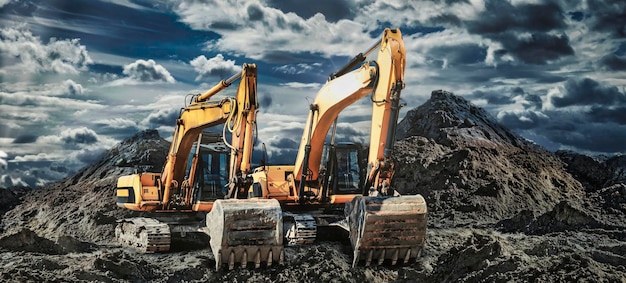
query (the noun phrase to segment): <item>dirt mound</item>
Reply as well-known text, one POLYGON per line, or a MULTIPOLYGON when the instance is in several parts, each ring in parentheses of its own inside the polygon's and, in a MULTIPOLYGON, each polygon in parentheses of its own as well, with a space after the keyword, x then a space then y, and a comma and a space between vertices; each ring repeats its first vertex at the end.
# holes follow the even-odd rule
POLYGON ((0 238, 0 248, 12 251, 23 251, 53 255, 57 255, 80 252, 89 252, 98 248, 94 245, 86 242, 82 242, 74 238, 67 236, 61 237, 55 242, 45 238, 41 237, 31 230, 26 229, 22 229, 16 233, 0 238))
POLYGON ((431 257, 435 258, 424 271, 407 270, 399 275, 404 279, 427 282, 566 282, 581 281, 604 282, 620 282, 626 278, 626 259, 621 252, 625 247, 624 243, 601 235, 579 232, 559 233, 538 237, 530 237, 518 234, 504 234, 488 229, 476 229, 456 228, 443 230, 435 229, 429 235, 432 243, 448 243, 438 250, 426 249, 426 258, 431 257))
POLYGON ((406 138, 397 142, 394 149, 397 169, 394 184, 401 193, 422 194, 426 199, 429 206, 429 217, 456 223, 492 223, 504 218, 509 218, 523 210, 530 210, 536 213, 543 213, 550 210, 562 200, 581 200, 585 194, 583 186, 565 170, 563 163, 556 155, 531 144, 502 126, 483 110, 463 99, 445 91, 434 91, 430 99, 423 105, 410 111, 399 124, 398 136, 406 138))
POLYGON ((52 241, 38 236, 35 232, 27 229, 21 229, 19 232, 0 238, 0 247, 12 251, 25 251, 32 252, 49 254, 51 255, 66 254, 63 248, 52 241))
POLYGON ((611 184, 589 189, 576 180, 585 170, 571 171, 574 166, 555 155, 529 143, 500 125, 482 109, 448 92, 438 91, 424 105, 410 111, 400 124, 398 135, 404 139, 396 144, 396 177, 393 185, 403 193, 420 193, 427 198, 429 217, 426 244, 418 261, 396 266, 380 265, 351 267, 352 255, 349 241, 328 242, 322 241, 307 246, 285 247, 285 264, 216 272, 214 259, 206 237, 188 237, 187 241, 173 242, 174 251, 166 254, 141 254, 123 249, 111 241, 116 219, 134 214, 116 207, 114 198, 116 179, 135 170, 160 171, 170 145, 154 131, 145 131, 121 143, 106 153, 100 161, 83 169, 77 174, 62 181, 25 194, 1 221, 6 229, 0 236, 0 281, 126 282, 471 282, 514 281, 564 282, 577 281, 624 282, 626 278, 626 193, 623 158, 599 160, 613 173, 584 183, 611 184))
POLYGON ((65 236, 70 236, 84 242, 101 243, 109 243, 113 238, 113 232, 116 219, 132 214, 128 211, 120 209, 115 205, 115 189, 118 177, 124 175, 131 174, 136 170, 153 170, 161 167, 164 163, 169 146, 168 142, 161 138, 156 130, 148 130, 139 133, 103 154, 99 161, 82 169, 78 173, 59 182, 47 185, 39 189, 28 192, 23 198, 23 202, 10 211, 6 213, 2 220, 2 225, 6 228, 4 234, 16 233, 19 229, 26 228, 47 239, 56 240, 65 236))
POLYGON ((4 213, 12 209, 22 201, 22 196, 32 189, 27 188, 17 187, 12 188, 0 189, 0 220, 4 213))

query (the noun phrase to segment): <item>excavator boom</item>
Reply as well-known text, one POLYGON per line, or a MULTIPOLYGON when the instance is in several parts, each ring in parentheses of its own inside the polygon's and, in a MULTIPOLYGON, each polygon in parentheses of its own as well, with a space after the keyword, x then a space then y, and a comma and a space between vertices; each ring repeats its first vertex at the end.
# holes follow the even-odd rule
MULTIPOLYGON (((117 190, 118 206, 137 211, 192 215, 196 212, 211 212, 206 217, 206 226, 199 225, 195 228, 211 235, 211 245, 219 268, 222 263, 240 263, 245 266, 249 261, 258 266, 261 262, 281 262, 283 257, 282 244, 282 218, 280 206, 276 200, 259 200, 248 203, 253 209, 239 210, 239 198, 246 197, 247 189, 251 184, 250 171, 258 104, 256 92, 257 72, 255 64, 244 64, 241 72, 219 83, 205 93, 195 96, 190 104, 183 108, 177 120, 167 160, 162 173, 145 173, 119 177, 117 190), (216 101, 208 100, 237 80, 241 79, 236 96, 216 101), (222 136, 203 132, 208 128, 223 124, 222 136), (228 192, 222 194, 221 181, 224 172, 228 172, 227 180, 228 192), (222 236, 233 232, 238 238, 233 241, 222 236), (223 160, 228 147, 230 161, 223 160), (247 219, 237 227, 237 220, 247 219), (206 191, 208 185, 213 191, 206 191)), ((187 232, 190 228, 182 228, 176 220, 166 223, 153 218, 141 217, 120 220, 115 232, 118 242, 143 252, 161 252, 169 250, 173 228, 187 232)))
POLYGON ((368 265, 373 258, 381 262, 388 260, 395 264, 399 258, 406 261, 418 257, 425 241, 427 208, 423 196, 399 196, 391 186, 394 170, 392 157, 396 126, 399 116, 401 90, 405 87, 404 78, 406 55, 401 32, 397 29, 384 29, 381 40, 353 58, 347 65, 331 75, 310 106, 297 157, 293 166, 267 166, 253 173, 255 184, 262 188, 262 198, 275 198, 281 200, 284 209, 292 213, 283 219, 287 242, 311 242, 315 237, 315 223, 331 223, 319 215, 304 216, 304 207, 311 209, 323 209, 330 214, 338 206, 342 206, 347 225, 335 223, 348 230, 354 251, 354 265, 363 260, 368 265), (357 148, 350 149, 352 153, 346 151, 349 147, 335 145, 336 126, 338 117, 344 109, 367 96, 371 99, 372 107, 369 151, 365 168, 356 168, 360 154, 357 148), (377 50, 376 60, 365 62, 367 56, 377 50), (331 144, 326 148, 325 142, 332 127, 331 144), (324 149, 328 148, 328 160, 323 164, 324 149), (364 176, 359 180, 362 171, 364 176))

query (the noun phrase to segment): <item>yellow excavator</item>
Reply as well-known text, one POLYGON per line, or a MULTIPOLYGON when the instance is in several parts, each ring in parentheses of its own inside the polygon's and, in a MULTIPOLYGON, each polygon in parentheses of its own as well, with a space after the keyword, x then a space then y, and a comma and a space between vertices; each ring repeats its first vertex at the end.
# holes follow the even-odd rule
MULTIPOLYGON (((235 80, 232 78, 219 84, 184 109, 178 121, 166 166, 161 174, 147 173, 120 177, 117 191, 118 205, 132 210, 177 213, 206 212, 206 226, 202 228, 210 237, 210 244, 218 269, 226 264, 230 270, 237 264, 245 267, 249 264, 259 267, 263 263, 268 266, 284 260, 283 243, 294 245, 311 243, 318 237, 318 227, 331 226, 347 230, 354 251, 353 267, 362 261, 368 266, 372 260, 394 264, 418 258, 425 241, 427 205, 421 195, 401 196, 390 186, 394 171, 392 156, 394 136, 400 108, 400 94, 404 87, 405 53, 401 32, 397 29, 385 29, 381 40, 354 58, 344 67, 331 75, 310 106, 308 119, 302 137, 299 151, 294 165, 263 165, 251 171, 252 127, 255 121, 256 93, 250 92, 252 79, 251 70, 242 70, 242 81, 236 98, 214 103, 204 101, 235 80), (229 189, 221 194, 210 184, 201 180, 199 172, 194 169, 207 162, 202 152, 209 152, 214 156, 206 166, 220 172, 218 145, 209 150, 200 135, 202 127, 224 123, 232 133, 233 144, 227 181, 222 183, 229 189), (366 159, 361 146, 357 144, 335 143, 338 116, 346 107, 369 95, 372 103, 372 120, 369 151, 366 159), (377 60, 364 63, 368 55, 378 49, 377 60), (187 157, 195 145, 196 154, 188 161, 187 157), (235 136, 242 140, 242 147, 236 148, 235 136), (331 129, 330 144, 324 145, 331 129), (211 196, 205 200, 199 196, 211 196)), ((149 252, 168 250, 170 229, 178 226, 150 218, 123 219, 116 229, 116 237, 124 244, 149 252)))
MULTIPOLYGON (((227 198, 242 188, 248 188, 252 183, 250 176, 252 155, 258 105, 257 94, 257 70, 255 64, 244 64, 241 72, 219 83, 205 93, 193 96, 190 103, 182 109, 178 119, 165 165, 162 173, 140 173, 119 177, 116 194, 118 206, 132 211, 153 212, 150 217, 137 217, 120 220, 115 230, 116 238, 122 245, 133 248, 141 252, 161 252, 170 250, 172 232, 184 233, 202 231, 203 225, 197 225, 196 213, 202 213, 221 208, 215 206, 215 200, 227 198), (216 101, 208 100, 238 79, 241 80, 235 97, 229 97, 216 101), (223 124, 222 134, 207 131, 223 124)), ((282 258, 282 235, 276 234, 277 241, 263 247, 263 260, 267 262, 280 262, 282 258)), ((258 204, 258 215, 267 215, 273 222, 274 227, 282 225, 280 209, 266 208, 258 204)), ((267 234, 278 233, 275 229, 271 229, 267 234)), ((268 223, 263 219, 263 226, 268 223)))
POLYGON ((257 168, 252 175, 254 181, 247 198, 278 199, 282 206, 285 241, 289 244, 311 243, 316 237, 317 228, 323 226, 338 226, 348 231, 353 250, 353 267, 363 260, 367 266, 374 260, 380 263, 388 261, 393 265, 400 261, 407 262, 418 257, 425 242, 427 206, 422 195, 400 196, 391 186, 394 170, 392 155, 396 128, 400 107, 400 94, 405 85, 404 78, 406 55, 401 30, 386 28, 383 33, 382 38, 363 53, 358 54, 345 66, 331 75, 311 105, 296 160, 294 165, 276 165, 257 168), (369 94, 372 105, 370 141, 366 162, 361 162, 363 151, 358 144, 335 143, 338 116, 345 108, 369 94), (378 52, 376 60, 363 63, 377 48, 378 52), (325 146, 326 139, 330 139, 330 144, 325 146))

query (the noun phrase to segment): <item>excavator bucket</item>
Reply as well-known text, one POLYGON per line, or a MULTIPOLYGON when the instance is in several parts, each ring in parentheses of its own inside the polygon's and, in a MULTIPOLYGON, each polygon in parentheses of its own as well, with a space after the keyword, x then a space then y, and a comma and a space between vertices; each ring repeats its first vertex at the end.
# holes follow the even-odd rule
POLYGON ((240 264, 244 269, 249 262, 254 264, 255 268, 259 268, 263 261, 268 267, 275 263, 282 264, 284 258, 283 249, 283 235, 282 212, 279 202, 274 199, 231 199, 227 200, 216 200, 211 211, 206 217, 207 227, 209 233, 211 246, 216 262, 216 271, 224 264, 228 264, 229 270, 234 268, 235 264, 240 264))
POLYGON ((171 240, 170 230, 169 226, 154 219, 138 217, 136 218, 131 218, 118 221, 118 224, 115 229, 115 235, 118 242, 124 246, 132 248, 142 253, 164 252, 169 251, 171 240))
POLYGON ((406 263, 411 259, 415 259, 419 256, 425 242, 426 231, 427 207, 424 199, 420 194, 411 196, 391 197, 373 197, 357 196, 350 203, 346 203, 345 211, 350 229, 350 239, 354 250, 353 267, 363 260, 367 266, 374 260, 381 264, 386 260, 390 260, 391 264, 395 265, 399 260, 406 263))

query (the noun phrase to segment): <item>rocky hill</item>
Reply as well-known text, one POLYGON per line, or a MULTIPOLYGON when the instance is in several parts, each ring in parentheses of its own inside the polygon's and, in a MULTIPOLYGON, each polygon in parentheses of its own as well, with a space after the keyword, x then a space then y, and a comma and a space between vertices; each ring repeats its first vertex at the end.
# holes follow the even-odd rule
POLYGON ((104 153, 98 162, 85 167, 74 175, 58 182, 44 186, 40 189, 31 191, 24 195, 20 204, 2 216, 2 223, 5 235, 18 232, 24 229, 35 231, 37 235, 54 241, 61 237, 70 236, 82 241, 97 243, 108 243, 112 239, 114 226, 116 219, 130 213, 117 208, 115 204, 115 189, 118 176, 132 174, 135 170, 152 171, 159 172, 164 161, 170 144, 160 137, 156 130, 148 130, 137 134, 104 153))
POLYGON ((479 282, 565 282, 576 281, 625 282, 626 278, 626 188, 624 182, 624 159, 597 160, 561 153, 551 153, 527 141, 500 125, 482 109, 449 92, 435 91, 425 104, 410 111, 399 124, 395 154, 397 172, 393 185, 404 194, 420 193, 427 199, 429 213, 427 243, 418 262, 392 267, 387 265, 351 268, 351 244, 345 239, 331 242, 321 241, 309 246, 285 247, 285 265, 255 270, 251 268, 215 272, 213 255, 208 248, 184 249, 165 254, 140 254, 120 248, 112 239, 115 220, 132 214, 115 206, 114 190, 117 177, 137 171, 160 171, 169 145, 154 131, 144 131, 106 152, 98 162, 82 169, 77 174, 59 182, 14 197, 2 218, 4 230, 0 232, 0 281, 42 281, 165 282, 479 282))
POLYGON ((522 211, 529 210, 536 215, 550 210, 559 202, 579 203, 585 194, 583 186, 567 171, 559 157, 529 142, 502 126, 484 110, 473 105, 463 98, 446 91, 434 91, 430 99, 421 106, 409 111, 398 127, 397 136, 405 139, 397 142, 396 148, 398 167, 396 174, 396 186, 404 192, 422 194, 427 200, 432 218, 452 219, 458 223, 467 223, 490 222, 512 217, 522 211))

